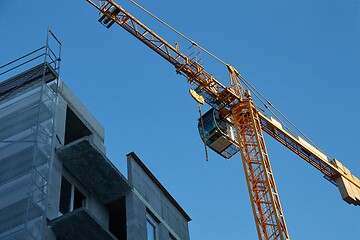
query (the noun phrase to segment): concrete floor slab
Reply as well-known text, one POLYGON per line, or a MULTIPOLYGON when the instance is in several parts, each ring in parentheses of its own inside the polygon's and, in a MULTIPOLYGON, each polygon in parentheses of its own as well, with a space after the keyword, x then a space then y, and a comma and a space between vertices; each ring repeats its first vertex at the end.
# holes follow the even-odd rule
POLYGON ((91 142, 89 137, 84 137, 65 146, 57 150, 57 155, 67 169, 90 191, 94 192, 101 201, 106 204, 120 198, 130 192, 131 188, 126 179, 104 154, 91 142))
POLYGON ((80 208, 69 213, 50 221, 49 224, 50 228, 56 233, 57 238, 64 240, 90 240, 88 239, 97 240, 116 240, 116 238, 96 220, 94 216, 85 208, 80 208))

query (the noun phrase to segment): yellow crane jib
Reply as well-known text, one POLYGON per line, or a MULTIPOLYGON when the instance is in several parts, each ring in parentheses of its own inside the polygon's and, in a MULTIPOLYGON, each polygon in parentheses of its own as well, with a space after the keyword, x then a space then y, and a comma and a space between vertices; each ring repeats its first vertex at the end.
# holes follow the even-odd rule
MULTIPOLYGON (((299 156, 323 174, 325 178, 338 187, 343 199, 350 204, 360 205, 360 180, 337 160, 329 158, 320 150, 300 137, 288 132, 281 122, 260 112, 250 96, 250 91, 244 89, 241 83, 245 80, 235 68, 221 60, 183 35, 179 34, 208 54, 227 66, 230 76, 230 88, 224 85, 195 61, 191 60, 179 50, 178 44, 174 47, 141 22, 126 11, 112 0, 101 1, 97 4, 90 0, 85 0, 101 12, 99 21, 108 28, 116 23, 175 67, 177 73, 184 75, 191 85, 190 95, 200 104, 208 103, 212 108, 202 115, 200 110, 199 132, 204 144, 222 156, 227 159, 240 152, 257 231, 259 239, 290 239, 268 155, 263 135, 264 131, 299 156)), ((161 21, 165 25, 176 31, 168 25, 161 21)), ((160 21, 158 17, 151 15, 160 21)))

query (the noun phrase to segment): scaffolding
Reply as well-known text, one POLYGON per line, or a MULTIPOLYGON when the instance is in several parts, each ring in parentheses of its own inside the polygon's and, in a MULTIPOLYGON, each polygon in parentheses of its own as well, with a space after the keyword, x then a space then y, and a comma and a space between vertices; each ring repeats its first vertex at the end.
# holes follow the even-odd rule
POLYGON ((47 227, 46 215, 48 204, 48 188, 55 146, 56 111, 58 102, 57 88, 59 80, 61 44, 52 31, 48 29, 46 44, 36 50, 31 52, 0 67, 0 77, 18 74, 0 83, 0 240, 27 239, 46 239, 47 227))

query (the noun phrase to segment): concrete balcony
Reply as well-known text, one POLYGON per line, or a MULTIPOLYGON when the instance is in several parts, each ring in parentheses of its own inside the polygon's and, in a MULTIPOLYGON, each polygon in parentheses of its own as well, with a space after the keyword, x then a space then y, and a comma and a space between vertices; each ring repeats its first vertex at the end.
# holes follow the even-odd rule
POLYGON ((59 239, 68 240, 86 240, 90 239, 97 240, 118 240, 108 230, 103 227, 91 213, 84 207, 82 207, 64 215, 60 217, 54 219, 49 222, 49 226, 59 239))
POLYGON ((94 142, 90 140, 92 137, 85 137, 64 146, 57 150, 57 155, 64 165, 81 183, 85 187, 91 192, 95 193, 99 200, 106 204, 114 201, 120 198, 130 192, 131 188, 126 179, 104 154, 97 148, 94 142))

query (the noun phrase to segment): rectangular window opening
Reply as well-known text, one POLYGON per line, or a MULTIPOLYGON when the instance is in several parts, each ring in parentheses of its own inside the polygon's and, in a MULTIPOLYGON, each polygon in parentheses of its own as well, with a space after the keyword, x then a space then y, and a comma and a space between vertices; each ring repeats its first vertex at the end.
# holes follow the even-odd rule
POLYGON ((85 197, 75 186, 74 193, 73 210, 80 208, 83 206, 85 206, 85 197))
POLYGON ((72 142, 77 140, 83 137, 91 135, 92 133, 89 129, 80 119, 69 107, 67 107, 66 116, 65 138, 65 145, 72 142))
POLYGON ((155 240, 157 239, 158 231, 158 223, 149 211, 148 212, 146 216, 148 218, 146 219, 147 229, 147 240, 155 240))
POLYGON ((127 238, 126 217, 126 198, 125 196, 112 202, 107 204, 107 205, 109 212, 109 231, 119 240, 126 240, 127 238))
POLYGON ((86 198, 84 194, 76 187, 72 184, 64 177, 62 177, 60 195, 60 200, 59 211, 61 214, 65 214, 82 207, 85 206, 86 198))
POLYGON ((154 225, 147 219, 147 240, 155 240, 156 238, 156 229, 154 225))
POLYGON ((62 179, 61 184, 60 201, 60 205, 59 209, 60 213, 65 214, 69 212, 70 210, 70 202, 71 197, 72 187, 71 183, 66 179, 63 176, 62 179))

